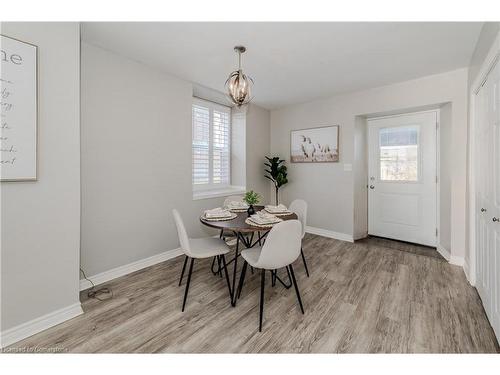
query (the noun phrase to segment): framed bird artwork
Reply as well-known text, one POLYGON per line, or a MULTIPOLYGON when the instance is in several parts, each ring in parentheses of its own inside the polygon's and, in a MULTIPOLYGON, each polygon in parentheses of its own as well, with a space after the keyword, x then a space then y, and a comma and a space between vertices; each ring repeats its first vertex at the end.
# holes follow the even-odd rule
POLYGON ((292 163, 314 163, 335 162, 339 162, 339 125, 329 126, 296 130, 291 130, 291 147, 290 154, 292 163))

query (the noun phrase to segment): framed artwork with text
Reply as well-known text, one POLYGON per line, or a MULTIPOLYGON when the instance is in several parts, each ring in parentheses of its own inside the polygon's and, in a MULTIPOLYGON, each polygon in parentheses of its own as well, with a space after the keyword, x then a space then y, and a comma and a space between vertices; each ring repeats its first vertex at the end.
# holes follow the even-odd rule
POLYGON ((0 181, 28 181, 37 179, 37 79, 37 46, 0 34, 1 59, 0 80, 1 117, 0 134, 0 181))

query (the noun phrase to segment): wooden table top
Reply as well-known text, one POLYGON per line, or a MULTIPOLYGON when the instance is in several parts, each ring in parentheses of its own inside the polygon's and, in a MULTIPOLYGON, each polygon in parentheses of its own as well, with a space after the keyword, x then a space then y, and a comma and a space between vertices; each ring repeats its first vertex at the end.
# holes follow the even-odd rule
MULTIPOLYGON (((205 220, 201 215, 200 220, 203 224, 213 228, 245 233, 261 231, 267 231, 271 228, 265 228, 249 225, 244 221, 248 218, 248 214, 246 211, 244 212, 235 213, 239 216, 231 220, 219 221, 209 221, 205 220)), ((294 212, 293 214, 278 217, 284 220, 291 220, 299 218, 294 212)), ((254 206, 255 212, 262 210, 265 206, 254 206)))

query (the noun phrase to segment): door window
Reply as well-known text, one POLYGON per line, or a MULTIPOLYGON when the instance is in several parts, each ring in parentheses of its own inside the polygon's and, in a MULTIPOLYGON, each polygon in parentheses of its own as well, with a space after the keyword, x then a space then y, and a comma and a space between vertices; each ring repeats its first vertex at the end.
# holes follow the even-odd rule
POLYGON ((419 180, 419 126, 406 126, 402 127, 397 127, 383 128, 379 130, 379 148, 380 180, 387 181, 415 182, 419 180))

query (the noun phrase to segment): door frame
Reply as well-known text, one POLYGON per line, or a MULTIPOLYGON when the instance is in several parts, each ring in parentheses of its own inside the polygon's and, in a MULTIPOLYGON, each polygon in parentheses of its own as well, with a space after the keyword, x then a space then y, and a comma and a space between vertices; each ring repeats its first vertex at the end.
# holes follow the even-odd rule
MULTIPOLYGON (((370 160, 369 149, 369 131, 370 121, 411 115, 427 113, 436 113, 436 160, 436 213, 436 226, 437 230, 436 243, 436 248, 439 252, 440 244, 440 236, 441 232, 440 223, 440 160, 440 108, 434 108, 434 109, 415 111, 406 112, 390 115, 372 117, 366 118, 366 123, 367 127, 366 132, 366 164, 367 162, 366 174, 367 188, 370 183, 369 179, 370 177, 369 164, 370 160)), ((369 218, 369 192, 366 188, 367 200, 367 221, 369 218)), ((367 222, 367 230, 368 228, 368 221, 367 222)))
POLYGON ((476 144, 477 140, 475 136, 475 131, 477 127, 475 115, 476 113, 476 95, 486 81, 490 72, 494 67, 496 63, 500 63, 500 31, 481 65, 477 76, 470 88, 469 97, 470 106, 469 117, 468 146, 468 196, 468 213, 467 217, 469 221, 468 226, 469 239, 468 243, 469 251, 469 260, 465 259, 464 266, 464 270, 470 284, 476 286, 477 276, 476 225, 477 218, 475 197, 476 193, 475 185, 476 183, 476 173, 475 166, 476 162, 475 153, 477 145, 476 144))

